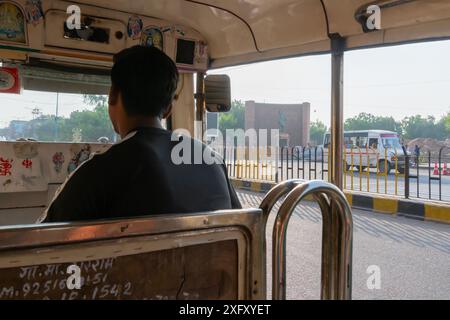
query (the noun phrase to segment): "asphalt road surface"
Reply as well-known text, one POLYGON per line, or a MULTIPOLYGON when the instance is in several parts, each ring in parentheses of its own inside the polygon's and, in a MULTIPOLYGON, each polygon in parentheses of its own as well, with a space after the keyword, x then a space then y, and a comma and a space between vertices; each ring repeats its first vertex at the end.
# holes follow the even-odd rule
MULTIPOLYGON (((353 263, 353 299, 359 300, 374 299, 441 299, 450 300, 450 225, 419 221, 358 210, 353 210, 354 228, 353 263), (380 271, 380 289, 369 289, 367 283, 370 276, 366 270, 371 266, 378 266, 380 271)), ((319 209, 315 204, 307 202, 298 208, 291 219, 288 231, 287 264, 287 299, 320 299, 321 228, 322 224, 319 209)), ((239 191, 238 194, 244 207, 257 207, 264 195, 254 193, 239 191)), ((271 233, 275 213, 272 213, 267 230, 268 266, 268 292, 271 296, 271 233)))

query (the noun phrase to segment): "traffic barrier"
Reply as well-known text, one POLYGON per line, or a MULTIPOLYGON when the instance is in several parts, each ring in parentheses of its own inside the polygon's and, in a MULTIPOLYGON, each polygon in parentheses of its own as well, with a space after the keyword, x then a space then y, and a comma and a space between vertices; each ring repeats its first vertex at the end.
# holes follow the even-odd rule
MULTIPOLYGON (((444 201, 450 202, 450 195, 447 191, 450 172, 448 165, 450 158, 450 148, 443 148, 422 154, 411 156, 405 148, 392 150, 389 154, 386 148, 383 153, 365 144, 363 147, 347 146, 343 149, 344 163, 344 169, 343 182, 345 190, 397 196, 407 199, 415 198, 420 199, 444 201)), ((223 156, 230 178, 261 182, 279 182, 291 179, 316 180, 330 181, 329 167, 331 160, 331 154, 327 148, 321 147, 289 147, 273 148, 269 147, 249 148, 229 146, 218 151, 223 156)))
POLYGON ((438 166, 437 162, 436 164, 435 162, 434 168, 433 175, 439 175, 439 171, 440 173, 438 166))
POLYGON ((447 167, 447 163, 444 163, 443 167, 443 171, 442 175, 447 176, 449 176, 450 174, 450 172, 447 167))

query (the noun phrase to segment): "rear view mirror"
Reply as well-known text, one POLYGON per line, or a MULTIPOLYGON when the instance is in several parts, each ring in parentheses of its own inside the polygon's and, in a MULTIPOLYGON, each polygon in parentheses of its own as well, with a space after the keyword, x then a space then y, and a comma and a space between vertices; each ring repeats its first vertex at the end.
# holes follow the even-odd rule
POLYGON ((207 111, 215 113, 222 112, 226 112, 230 111, 231 107, 231 91, 230 78, 226 75, 208 75, 205 79, 205 102, 207 111))

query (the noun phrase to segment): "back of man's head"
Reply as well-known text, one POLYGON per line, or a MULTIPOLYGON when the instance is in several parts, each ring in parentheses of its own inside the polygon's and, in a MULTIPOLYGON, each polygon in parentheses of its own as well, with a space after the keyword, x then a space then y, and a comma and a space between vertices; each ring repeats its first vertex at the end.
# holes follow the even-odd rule
POLYGON ((161 117, 173 101, 177 87, 179 74, 176 66, 172 59, 159 49, 151 47, 135 46, 121 51, 114 58, 114 65, 111 72, 112 89, 111 92, 113 97, 117 97, 120 91, 124 108, 128 116, 161 117))

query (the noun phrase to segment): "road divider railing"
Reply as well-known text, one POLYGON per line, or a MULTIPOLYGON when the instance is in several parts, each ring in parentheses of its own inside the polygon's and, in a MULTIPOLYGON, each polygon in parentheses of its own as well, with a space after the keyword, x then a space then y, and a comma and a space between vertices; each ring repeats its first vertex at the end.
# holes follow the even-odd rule
MULTIPOLYGON (((380 195, 379 194, 345 190, 344 193, 348 202, 353 208, 360 209, 382 214, 394 216, 399 216, 421 221, 427 221, 450 224, 450 203, 440 202, 437 201, 405 199, 401 197, 380 195)), ((273 182, 262 182, 232 178, 231 181, 234 187, 239 190, 243 190, 257 193, 266 194, 277 185, 273 182)), ((313 201, 313 198, 307 196, 305 200, 313 201)))
MULTIPOLYGON (((402 197, 406 199, 423 199, 450 202, 450 148, 443 147, 438 150, 414 153, 408 152, 405 147, 401 148, 385 148, 382 153, 375 147, 346 146, 344 150, 344 190, 355 191, 402 197)), ((280 182, 292 179, 315 180, 329 181, 329 166, 331 155, 328 148, 303 146, 274 148, 270 147, 246 148, 242 147, 225 147, 218 150, 222 154, 229 174, 231 178, 263 182, 280 182)))

